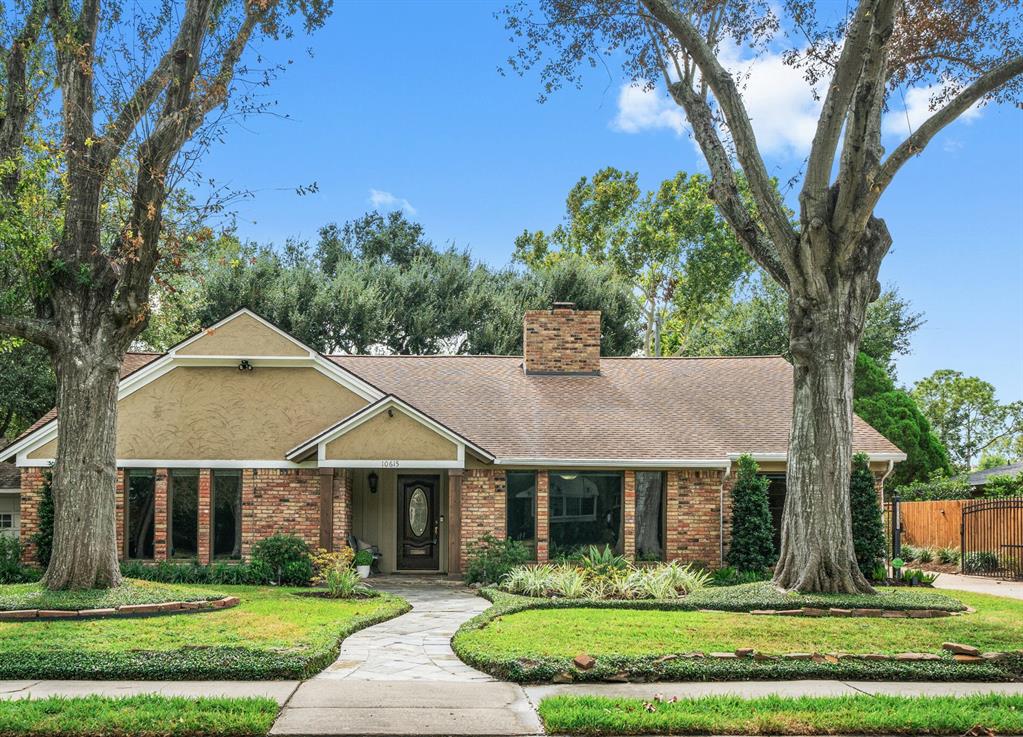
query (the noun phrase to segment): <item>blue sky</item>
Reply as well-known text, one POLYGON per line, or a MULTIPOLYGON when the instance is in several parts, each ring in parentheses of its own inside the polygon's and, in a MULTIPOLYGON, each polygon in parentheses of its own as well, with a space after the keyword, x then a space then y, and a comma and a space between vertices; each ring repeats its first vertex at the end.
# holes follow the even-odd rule
MULTIPOLYGON (((496 266, 510 260, 514 237, 524 229, 550 228, 561 219, 566 192, 577 179, 607 165, 638 172, 647 189, 681 169, 692 172, 706 170, 676 110, 661 96, 626 89, 621 75, 594 70, 582 90, 565 89, 540 106, 537 77, 500 76, 497 69, 513 49, 489 2, 340 2, 326 28, 311 37, 261 49, 272 58, 295 61, 269 93, 289 119, 265 116, 231 129, 226 144, 206 157, 203 173, 256 193, 237 207, 241 237, 276 244, 289 237, 313 239, 322 224, 354 218, 377 203, 384 209, 404 207, 419 220, 436 243, 453 242, 496 266), (319 192, 299 198, 292 189, 316 181, 319 192)), ((886 219, 896 243, 882 270, 882 281, 895 284, 928 319, 913 341, 913 353, 899 361, 899 379, 907 384, 939 368, 954 368, 993 382, 1004 400, 1023 398, 1023 111, 991 106, 945 130, 919 159, 907 164, 880 204, 878 214, 886 219)), ((772 169, 783 182, 798 170, 813 121, 813 103, 798 76, 770 57, 754 65, 748 95, 757 133, 772 169)), ((905 109, 896 110, 886 123, 888 147, 926 112, 926 92, 908 92, 905 109)))

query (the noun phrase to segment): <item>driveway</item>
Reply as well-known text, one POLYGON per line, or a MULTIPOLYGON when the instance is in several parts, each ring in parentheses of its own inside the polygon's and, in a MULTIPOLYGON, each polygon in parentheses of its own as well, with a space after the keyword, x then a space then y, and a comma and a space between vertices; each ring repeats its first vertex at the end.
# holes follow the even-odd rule
POLYGON ((1023 581, 1006 581, 979 576, 945 573, 941 573, 934 583, 934 588, 959 590, 1018 599, 1023 599, 1023 581))

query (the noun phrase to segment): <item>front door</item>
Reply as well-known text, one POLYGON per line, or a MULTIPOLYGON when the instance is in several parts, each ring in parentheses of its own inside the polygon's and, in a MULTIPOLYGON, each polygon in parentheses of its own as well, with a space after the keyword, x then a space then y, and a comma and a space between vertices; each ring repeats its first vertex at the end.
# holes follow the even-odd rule
POLYGON ((439 570, 439 521, 438 498, 439 476, 398 476, 398 555, 397 568, 404 570, 439 570))

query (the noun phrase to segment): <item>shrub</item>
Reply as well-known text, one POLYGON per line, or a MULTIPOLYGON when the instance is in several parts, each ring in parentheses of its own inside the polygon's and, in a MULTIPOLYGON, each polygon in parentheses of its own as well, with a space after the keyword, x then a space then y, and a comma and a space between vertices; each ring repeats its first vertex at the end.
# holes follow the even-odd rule
POLYGON ((265 585, 271 582, 271 572, 265 564, 249 563, 218 562, 211 565, 201 565, 196 562, 174 562, 164 560, 154 565, 138 561, 127 561, 120 564, 123 577, 165 583, 187 583, 233 585, 265 585))
POLYGON ((296 583, 292 585, 307 585, 313 577, 313 571, 308 544, 299 536, 287 534, 276 534, 258 541, 252 548, 252 559, 261 561, 267 565, 272 573, 272 579, 280 584, 304 580, 304 583, 296 583))
POLYGON ((586 574, 580 569, 567 566, 557 566, 549 581, 550 589, 557 595, 573 599, 584 598, 589 592, 589 585, 586 574))
POLYGON ((907 562, 912 562, 916 560, 919 554, 919 552, 916 547, 909 544, 903 544, 901 547, 901 558, 907 562))
POLYGON ((616 554, 610 545, 601 549, 596 546, 589 546, 588 550, 579 558, 579 564, 590 577, 601 577, 609 575, 614 572, 621 571, 628 569, 630 564, 625 556, 616 554))
POLYGON ((744 453, 738 460, 738 473, 732 493, 731 545, 726 559, 729 565, 741 571, 762 571, 773 565, 776 560, 773 538, 773 527, 768 495, 769 480, 757 473, 758 467, 752 456, 744 453))
POLYGON ((949 547, 938 548, 937 557, 939 563, 947 565, 952 564, 958 564, 960 556, 959 550, 957 548, 949 547))
POLYGON ((469 546, 467 554, 467 563, 465 573, 466 583, 481 583, 486 584, 497 583, 516 566, 525 563, 530 557, 529 551, 521 542, 509 539, 499 539, 487 533, 469 546))
POLYGON ((725 566, 716 570, 711 573, 708 581, 708 585, 717 586, 731 586, 757 582, 765 580, 770 576, 764 571, 740 571, 730 566, 725 566))
POLYGON ((370 594, 370 590, 362 584, 358 573, 349 566, 337 566, 324 571, 319 581, 327 588, 328 595, 332 598, 347 598, 364 597, 370 594))
POLYGON ((41 576, 41 571, 23 566, 21 560, 22 546, 16 538, 0 534, 0 584, 12 584, 38 581, 41 576))
POLYGON ((356 552, 349 547, 345 546, 340 551, 330 552, 322 548, 317 549, 311 558, 314 570, 314 582, 322 584, 325 580, 326 575, 335 570, 352 568, 356 552))
POLYGON ((947 478, 939 474, 928 481, 918 481, 899 487, 895 490, 901 501, 955 500, 973 498, 972 489, 964 478, 947 478))
POLYGON ((548 595, 549 582, 554 572, 554 566, 549 563, 535 566, 519 566, 506 573, 502 578, 502 587, 507 591, 531 597, 540 597, 548 595))
POLYGON ((54 526, 54 516, 55 512, 52 491, 52 471, 46 470, 43 475, 42 494, 37 508, 38 522, 37 531, 30 537, 35 547, 35 559, 44 568, 48 567, 52 551, 54 526))
POLYGON ((355 554, 353 564, 358 567, 371 566, 373 562, 373 553, 369 550, 360 550, 355 554))
POLYGON ((886 548, 882 514, 872 472, 869 466, 869 459, 866 454, 858 453, 853 458, 853 468, 850 481, 850 495, 853 541, 856 557, 860 570, 865 577, 870 576, 877 564, 885 560, 886 548))
POLYGON ((933 551, 929 548, 924 547, 919 549, 916 559, 917 562, 922 563, 929 563, 933 561, 934 557, 933 551))
POLYGON ((992 476, 988 478, 983 488, 983 496, 986 498, 995 498, 1023 496, 1023 471, 1016 475, 1002 475, 992 476))
POLYGON ((964 555, 962 559, 962 565, 964 573, 989 573, 998 570, 1000 563, 996 553, 989 551, 979 551, 964 555))

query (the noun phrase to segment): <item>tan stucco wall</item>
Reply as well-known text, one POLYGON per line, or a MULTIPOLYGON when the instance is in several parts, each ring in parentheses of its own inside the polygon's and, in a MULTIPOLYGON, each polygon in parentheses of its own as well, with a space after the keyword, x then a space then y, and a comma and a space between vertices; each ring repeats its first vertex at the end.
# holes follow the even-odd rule
POLYGON ((392 417, 384 411, 359 425, 327 444, 325 450, 327 460, 370 460, 385 459, 408 460, 457 460, 457 446, 400 409, 394 408, 392 417))
POLYGON ((249 315, 241 314, 215 330, 209 331, 196 341, 181 349, 180 355, 213 355, 250 357, 261 356, 307 356, 309 353, 283 336, 264 325, 249 315))
POLYGON ((378 490, 376 494, 369 494, 367 479, 370 469, 357 469, 353 471, 352 524, 353 534, 360 539, 378 546, 382 554, 381 573, 391 573, 395 571, 397 548, 397 475, 436 475, 440 477, 439 502, 439 512, 445 519, 440 525, 439 536, 440 558, 440 571, 447 571, 447 540, 448 479, 446 471, 428 470, 418 472, 412 469, 397 471, 393 469, 374 469, 378 476, 378 490))
MULTIPOLYGON (((233 367, 177 367, 119 402, 117 458, 124 459, 201 460, 283 460, 287 451, 364 406, 366 401, 311 367, 277 368, 258 367, 250 372, 241 372, 233 367)), ((33 458, 54 458, 54 441, 29 454, 33 458)))

